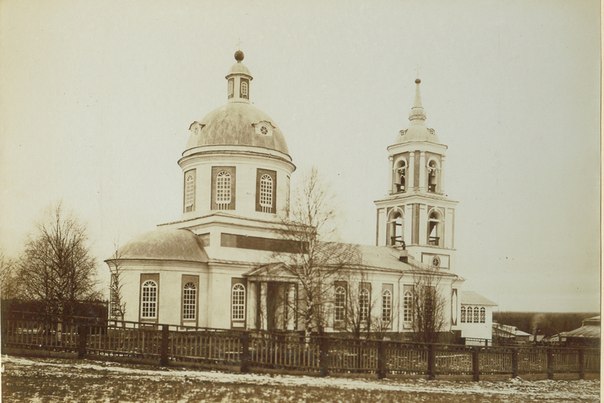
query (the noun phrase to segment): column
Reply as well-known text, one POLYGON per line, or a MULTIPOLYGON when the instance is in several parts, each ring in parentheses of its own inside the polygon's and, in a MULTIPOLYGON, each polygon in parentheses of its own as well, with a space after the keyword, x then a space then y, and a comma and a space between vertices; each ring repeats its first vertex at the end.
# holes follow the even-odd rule
POLYGON ((260 319, 260 328, 263 330, 268 330, 267 315, 267 282, 260 282, 260 314, 259 312, 260 319))
POLYGON ((415 181, 414 173, 415 169, 415 152, 410 152, 410 157, 409 161, 408 174, 407 183, 408 181, 408 187, 410 190, 414 188, 416 186, 415 181))
POLYGON ((426 156, 424 151, 420 152, 419 174, 419 182, 418 186, 420 191, 423 192, 427 191, 426 180, 427 180, 426 175, 426 156))
POLYGON ((445 155, 441 156, 440 167, 439 183, 439 187, 438 192, 442 194, 446 193, 445 192, 445 188, 444 186, 445 178, 444 171, 445 155))
POLYGON ((427 205, 421 204, 419 208, 419 245, 427 245, 428 241, 427 228, 427 205))

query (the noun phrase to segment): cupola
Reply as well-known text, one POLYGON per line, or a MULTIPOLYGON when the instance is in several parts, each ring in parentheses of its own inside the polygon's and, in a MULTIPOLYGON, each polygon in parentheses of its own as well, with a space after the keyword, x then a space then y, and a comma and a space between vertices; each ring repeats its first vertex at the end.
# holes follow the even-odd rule
POLYGON ((241 50, 237 50, 234 55, 236 62, 231 68, 229 72, 226 76, 227 82, 227 96, 229 102, 243 102, 250 103, 250 84, 253 78, 249 70, 242 62, 244 58, 244 54, 241 50))
POLYGON ((425 123, 426 119, 426 114, 422 104, 422 101, 420 89, 421 80, 419 78, 415 80, 416 87, 414 103, 409 113, 409 118, 410 124, 408 129, 404 129, 400 131, 396 143, 402 143, 410 141, 428 141, 438 143, 439 141, 434 129, 426 127, 425 123))

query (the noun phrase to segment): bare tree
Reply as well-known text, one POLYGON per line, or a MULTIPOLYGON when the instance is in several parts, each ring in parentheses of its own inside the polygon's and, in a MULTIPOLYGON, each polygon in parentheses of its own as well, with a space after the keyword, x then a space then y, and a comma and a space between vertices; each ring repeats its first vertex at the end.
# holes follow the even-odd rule
POLYGON ((296 279, 298 287, 298 297, 292 307, 296 316, 302 322, 306 335, 314 332, 323 333, 333 308, 334 284, 338 279, 343 269, 353 264, 358 258, 357 249, 354 245, 324 241, 332 238, 335 231, 334 223, 335 211, 331 204, 332 198, 320 178, 317 170, 313 168, 309 175, 305 177, 302 188, 295 196, 290 210, 282 223, 280 234, 294 248, 288 253, 276 253, 275 258, 282 263, 286 272, 296 279))
POLYGON ((59 314, 61 313, 72 314, 77 301, 97 299, 100 295, 95 290, 95 260, 89 252, 85 227, 71 214, 64 212, 60 203, 51 209, 49 218, 39 224, 35 233, 31 234, 19 263, 19 279, 23 287, 23 295, 26 299, 35 300, 43 302, 47 313, 59 314))
POLYGON ((109 267, 111 276, 110 279, 110 317, 117 320, 123 321, 125 316, 126 308, 126 303, 123 294, 123 267, 121 261, 121 255, 119 249, 116 244, 114 253, 111 258, 106 260, 106 262, 109 267))
POLYGON ((16 298, 19 294, 19 282, 17 278, 17 266, 14 260, 6 257, 3 252, 0 252, 0 297, 4 300, 16 298))
POLYGON ((439 294, 438 290, 440 281, 440 277, 437 269, 426 269, 414 271, 413 302, 413 328, 416 341, 423 342, 436 342, 438 339, 438 335, 443 329, 445 322, 445 310, 446 302, 443 296, 439 294))
POLYGON ((363 270, 359 273, 355 273, 348 271, 348 276, 344 277, 346 281, 348 297, 346 303, 346 310, 344 330, 348 332, 355 338, 359 338, 363 335, 367 335, 371 332, 373 323, 376 318, 372 315, 374 306, 376 305, 376 299, 372 296, 371 286, 368 281, 367 275, 363 270))

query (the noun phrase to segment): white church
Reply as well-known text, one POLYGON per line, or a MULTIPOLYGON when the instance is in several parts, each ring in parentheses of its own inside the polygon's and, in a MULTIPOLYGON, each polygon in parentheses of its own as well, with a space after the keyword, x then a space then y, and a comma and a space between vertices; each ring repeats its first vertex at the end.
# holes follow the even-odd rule
MULTIPOLYGON (((190 124, 188 142, 178 161, 183 173, 183 193, 182 216, 178 221, 161 224, 154 230, 124 245, 113 258, 106 260, 115 281, 115 267, 119 268, 122 301, 125 305, 124 320, 140 322, 227 329, 302 330, 304 325, 283 304, 297 304, 300 292, 295 277, 272 274, 262 268, 275 263, 275 251, 286 252, 289 246, 279 230, 290 201, 290 179, 296 168, 289 153, 285 137, 274 119, 250 103, 252 75, 243 63, 244 53, 237 50, 234 63, 226 75, 227 103, 190 124)), ((419 272, 438 277, 437 292, 444 303, 442 332, 456 332, 466 339, 491 340, 492 310, 496 304, 476 293, 463 290, 464 279, 455 273, 455 211, 457 202, 445 196, 445 157, 447 146, 440 142, 435 130, 427 127, 418 78, 414 102, 409 115, 409 127, 400 131, 393 144, 387 147, 391 170, 383 173, 392 179, 386 195, 375 202, 377 213, 376 246, 358 245, 360 259, 351 270, 360 275, 351 277, 352 281, 333 281, 331 306, 324 330, 331 332, 346 331, 345 313, 349 304, 359 304, 364 319, 377 318, 392 333, 413 333, 413 288, 419 272)))

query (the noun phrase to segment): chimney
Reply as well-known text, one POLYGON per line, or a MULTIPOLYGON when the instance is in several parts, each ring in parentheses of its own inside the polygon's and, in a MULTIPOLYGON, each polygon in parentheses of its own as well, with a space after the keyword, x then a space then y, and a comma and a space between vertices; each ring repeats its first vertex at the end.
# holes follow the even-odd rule
POLYGON ((408 263, 408 252, 406 250, 402 250, 400 255, 399 257, 399 261, 406 263, 408 263))

